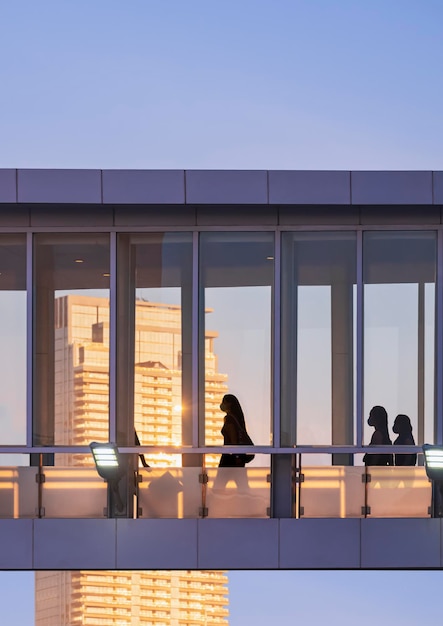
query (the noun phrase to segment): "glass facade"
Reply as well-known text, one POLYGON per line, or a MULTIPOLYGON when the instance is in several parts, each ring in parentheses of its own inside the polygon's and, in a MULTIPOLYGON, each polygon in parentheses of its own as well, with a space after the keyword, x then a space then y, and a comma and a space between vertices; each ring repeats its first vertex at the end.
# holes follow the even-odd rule
MULTIPOLYGON (((360 516, 365 509, 387 514, 382 494, 358 484, 366 470, 362 459, 374 433, 367 419, 373 405, 387 410, 390 439, 396 439, 392 429, 397 414, 409 416, 416 445, 441 442, 443 412, 441 382, 443 303, 443 231, 436 227, 336 227, 184 228, 159 231, 145 226, 137 232, 112 228, 90 233, 71 227, 62 232, 28 228, 0 235, 0 335, 3 347, 0 365, 2 392, 0 428, 1 465, 6 466, 0 482, 25 489, 22 500, 3 491, 5 517, 33 517, 35 509, 53 517, 98 517, 106 507, 107 490, 97 484, 88 443, 115 441, 129 461, 128 469, 138 471, 134 447, 140 443, 152 472, 138 489, 140 515, 155 517, 276 517, 275 488, 282 475, 304 474, 305 483, 292 483, 294 516, 360 516), (217 470, 223 444, 224 413, 219 407, 224 394, 235 394, 242 405, 248 430, 257 448, 254 461, 245 468, 217 470), (71 489, 86 494, 80 505, 65 494, 63 470, 71 467, 71 489), (312 499, 323 487, 327 470, 333 486, 321 506, 312 499), (36 491, 36 475, 45 466, 47 480, 36 491), (17 467, 24 453, 30 455, 31 467, 17 467), (346 507, 340 500, 349 489, 346 507)), ((378 468, 377 485, 387 493, 398 481, 398 467, 378 468)), ((418 467, 401 469, 405 481, 419 481, 423 502, 428 497, 419 458, 418 467)))
POLYGON ((352 445, 355 440, 354 376, 355 366, 355 341, 356 233, 298 233, 284 232, 282 247, 282 277, 281 336, 285 339, 281 343, 282 365, 282 408, 281 421, 282 445, 352 445))
MULTIPOLYGON (((436 256, 437 244, 435 232, 395 232, 386 231, 365 233, 363 243, 364 313, 364 411, 366 417, 373 405, 385 406, 392 423, 397 413, 410 416, 417 443, 434 442, 434 405, 435 319, 436 256)), ((365 431, 365 441, 369 438, 365 431)))
POLYGON ((1 388, 0 419, 0 440, 2 444, 26 444, 26 405, 27 395, 26 362, 27 312, 26 289, 26 235, 11 235, 0 235, 0 340, 2 348, 0 352, 0 382, 1 388))
MULTIPOLYGON (((215 374, 217 365, 227 377, 226 391, 238 397, 247 416, 247 425, 256 444, 269 445, 271 440, 271 338, 274 271, 274 237, 272 233, 200 233, 200 274, 201 316, 205 343, 204 378, 209 378, 215 374), (216 358, 205 358, 208 353, 216 358)), ((205 441, 209 441, 213 428, 213 417, 210 410, 214 394, 208 385, 205 395, 205 441)))
POLYGON ((82 445, 84 440, 109 441, 108 421, 109 411, 109 308, 110 254, 108 234, 40 234, 34 235, 33 256, 33 385, 32 444, 41 446, 62 445, 82 445), (101 413, 104 417, 98 424, 93 421, 94 413, 101 413))

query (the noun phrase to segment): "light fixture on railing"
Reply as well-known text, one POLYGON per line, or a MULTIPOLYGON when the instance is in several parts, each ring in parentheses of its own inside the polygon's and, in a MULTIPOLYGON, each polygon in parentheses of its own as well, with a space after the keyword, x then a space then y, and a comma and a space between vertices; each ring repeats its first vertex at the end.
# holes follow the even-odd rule
POLYGON ((443 517, 443 446, 437 446, 428 444, 424 444, 422 447, 424 455, 426 472, 428 477, 432 482, 432 491, 431 514, 432 517, 443 517))
POLYGON ((104 479, 108 481, 118 480, 122 476, 123 470, 119 454, 117 445, 109 443, 90 442, 90 447, 98 474, 104 479))
POLYGON ((428 444, 424 444, 422 447, 424 455, 425 461, 426 472, 428 476, 431 480, 443 481, 443 446, 436 446, 428 444))

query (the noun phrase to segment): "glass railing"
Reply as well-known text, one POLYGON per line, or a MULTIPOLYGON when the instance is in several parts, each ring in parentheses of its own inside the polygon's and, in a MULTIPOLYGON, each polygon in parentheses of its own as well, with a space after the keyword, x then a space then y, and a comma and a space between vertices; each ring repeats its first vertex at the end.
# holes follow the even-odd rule
POLYGON ((298 517, 321 518, 403 517, 429 517, 431 501, 431 484, 426 475, 424 467, 375 467, 329 466, 310 466, 304 468, 301 475, 302 480, 297 491, 297 501, 296 513, 298 517))
MULTIPOLYGON (((155 455, 149 454, 151 467, 139 467, 130 477, 122 476, 116 490, 124 483, 133 502, 131 513, 109 514, 109 487, 93 467, 72 467, 67 464, 74 458, 73 453, 56 452, 57 466, 0 466, 0 518, 93 518, 116 517, 167 518, 267 518, 272 516, 272 490, 279 478, 279 474, 271 475, 271 453, 265 454, 262 449, 252 464, 242 468, 206 467, 203 460, 206 456, 193 453, 193 462, 201 462, 201 466, 185 467, 178 466, 185 454, 168 457, 165 453, 155 455)), ((322 451, 322 455, 313 453, 292 454, 292 516, 296 518, 417 518, 430 516, 431 498, 431 486, 423 466, 405 467, 366 467, 362 465, 335 465, 336 457, 322 451)), ((361 462, 361 452, 348 456, 349 461, 361 462)), ((212 451, 206 457, 213 460, 215 456, 212 451)), ((8 453, 8 462, 15 456, 8 453)), ((15 455, 22 462, 24 457, 15 455)))

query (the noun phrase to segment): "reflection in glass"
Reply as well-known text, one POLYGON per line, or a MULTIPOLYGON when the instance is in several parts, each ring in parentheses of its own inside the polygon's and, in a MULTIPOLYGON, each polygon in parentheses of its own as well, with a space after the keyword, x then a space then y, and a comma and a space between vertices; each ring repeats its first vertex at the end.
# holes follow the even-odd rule
POLYGON ((207 445, 224 443, 220 431, 223 421, 223 414, 218 407, 224 394, 228 392, 237 396, 244 410, 248 430, 255 444, 270 444, 271 406, 271 315, 274 263, 274 233, 212 233, 201 234, 200 263, 201 311, 204 310, 205 346, 204 373, 205 379, 205 420, 204 437, 207 445))
MULTIPOLYGON (((0 441, 2 445, 26 443, 26 239, 25 235, 13 235, 9 234, 0 236, 0 381, 1 388, 0 399, 0 441)), ((8 459, 3 457, 2 464, 9 462, 15 463, 19 460, 13 457, 8 459)))
MULTIPOLYGON (((34 317, 34 394, 33 445, 88 445, 90 441, 108 441, 109 401, 109 240, 108 235, 82 234, 37 234, 35 238, 34 299, 35 312, 34 317)), ((90 456, 77 458, 77 463, 90 463, 90 456)))
POLYGON ((371 432, 366 420, 372 405, 383 405, 388 413, 390 434, 392 439, 392 425, 397 414, 407 414, 411 420, 416 444, 434 440, 434 356, 436 237, 435 231, 422 232, 379 232, 365 233, 363 251, 364 269, 364 441, 369 442, 371 432))
MULTIPOLYGON (((191 383, 192 315, 192 233, 154 233, 140 235, 120 235, 119 240, 119 270, 124 282, 129 284, 130 295, 126 302, 119 298, 120 318, 127 318, 127 325, 120 325, 119 330, 122 334, 119 345, 129 337, 133 337, 133 352, 130 356, 130 368, 134 377, 130 384, 129 411, 123 411, 127 427, 136 429, 141 444, 155 446, 181 445, 192 444, 192 387, 191 383), (133 413, 132 423, 126 418, 133 413), (128 272, 124 269, 128 263, 128 272)), ((181 457, 176 455, 157 454, 145 457, 151 466, 181 464, 181 457)), ((125 424, 120 422, 119 431, 125 430, 125 424)), ((119 384, 119 394, 124 396, 124 391, 119 384)))
MULTIPOLYGON (((281 349, 282 364, 281 445, 348 444, 354 443, 354 352, 356 261, 356 239, 354 233, 288 233, 282 235, 282 302, 281 335, 283 339, 281 349)), ((336 458, 335 463, 347 464, 347 460, 336 458)))

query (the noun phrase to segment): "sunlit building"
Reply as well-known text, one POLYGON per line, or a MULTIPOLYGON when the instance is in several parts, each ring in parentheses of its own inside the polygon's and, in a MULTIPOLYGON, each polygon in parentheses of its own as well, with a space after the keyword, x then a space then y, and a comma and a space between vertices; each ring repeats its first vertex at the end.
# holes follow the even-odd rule
MULTIPOLYGON (((96 571, 36 572, 35 598, 37 626, 70 626, 75 624, 117 626, 228 624, 228 590, 226 573, 216 571, 140 571, 134 572, 96 571)), ((93 441, 108 441, 107 420, 109 401, 109 302, 105 298, 77 295, 65 295, 55 300, 55 433, 57 441, 66 445, 86 445, 93 441)), ((134 423, 141 443, 156 446, 181 445, 181 315, 180 306, 138 300, 136 304, 134 423)), ((213 342, 208 340, 206 358, 213 368, 208 384, 207 405, 214 425, 212 445, 219 443, 222 415, 218 405, 227 388, 225 375, 218 373, 216 356, 212 350, 213 342)), ((59 455, 55 460, 62 465, 83 466, 92 464, 91 455, 59 455)), ((157 454, 145 456, 150 465, 172 466, 181 463, 179 455, 157 454)))
POLYGON ((214 571, 199 572, 195 571, 120 571, 69 571, 65 572, 37 572, 35 589, 36 601, 36 626, 175 626, 220 625, 228 623, 226 574, 214 571))

